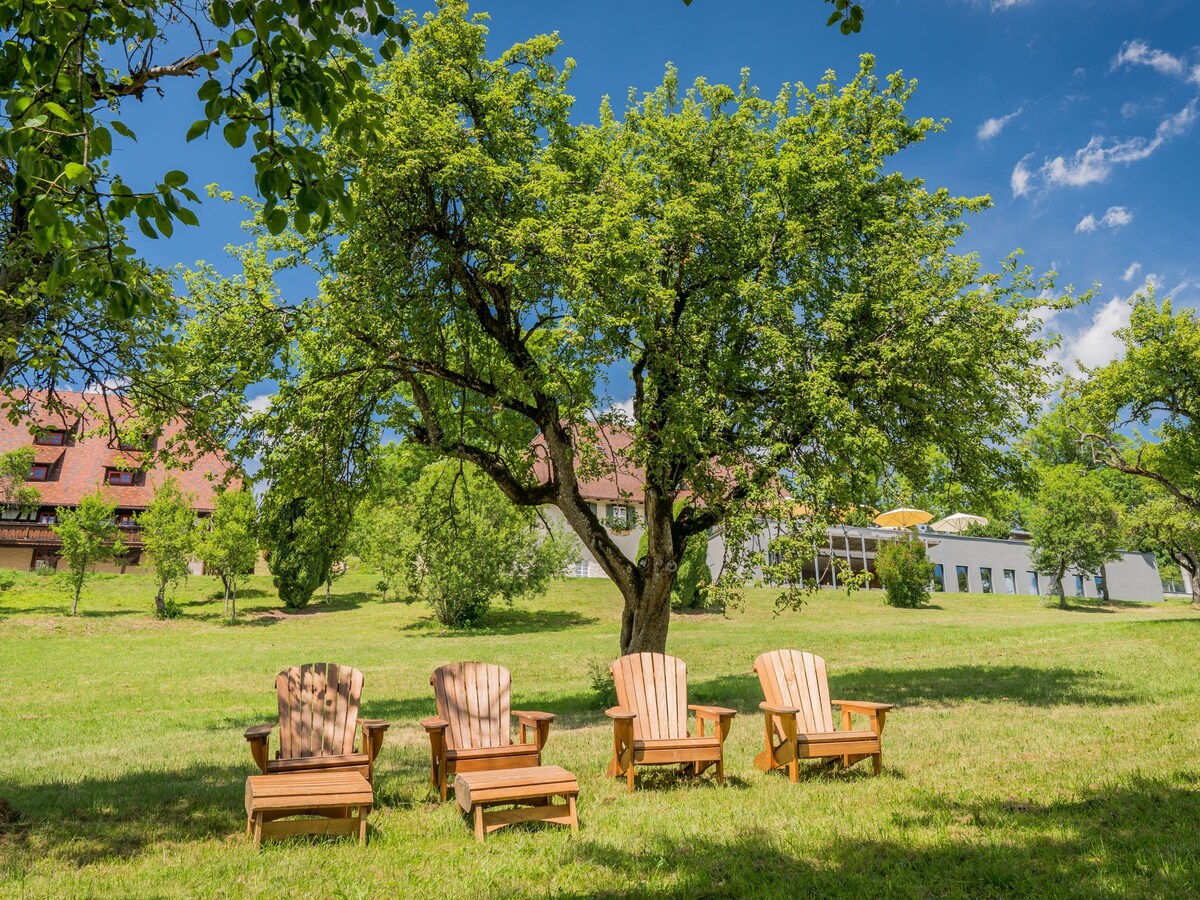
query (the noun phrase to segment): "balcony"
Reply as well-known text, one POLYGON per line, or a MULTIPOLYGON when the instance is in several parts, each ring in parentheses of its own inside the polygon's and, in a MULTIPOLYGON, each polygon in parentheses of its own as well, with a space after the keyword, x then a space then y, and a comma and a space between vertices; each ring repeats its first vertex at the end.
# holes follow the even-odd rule
MULTIPOLYGON (((58 547, 61 542, 49 525, 25 522, 0 521, 0 546, 58 547)), ((128 548, 141 548, 143 544, 140 529, 136 527, 121 527, 120 531, 123 541, 128 548)))

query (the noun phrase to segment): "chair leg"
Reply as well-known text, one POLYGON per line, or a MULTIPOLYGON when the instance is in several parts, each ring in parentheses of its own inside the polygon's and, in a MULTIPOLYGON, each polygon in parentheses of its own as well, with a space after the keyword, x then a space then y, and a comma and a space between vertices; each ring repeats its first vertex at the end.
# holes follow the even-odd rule
POLYGON ((798 782, 798 776, 799 770, 798 763, 798 759, 793 756, 793 758, 788 764, 788 770, 790 782, 794 784, 798 782))
POLYGON ((247 823, 246 834, 247 838, 252 837, 253 827, 253 820, 252 816, 248 815, 247 818, 247 823))
POLYGON ((627 788, 627 793, 633 793, 634 789, 635 775, 635 765, 631 762, 626 770, 627 788))
POLYGON ((879 753, 873 754, 872 758, 873 762, 873 773, 877 776, 881 774, 882 768, 882 752, 880 751, 879 753))
POLYGON ((365 846, 368 840, 367 833, 367 809, 360 806, 357 811, 359 830, 359 842, 365 846))
POLYGON ((254 846, 256 850, 260 849, 262 842, 263 820, 263 814, 260 812, 255 814, 254 821, 253 836, 254 846))
POLYGON ((475 805, 473 810, 474 820, 474 831, 477 842, 483 843, 485 834, 483 816, 483 805, 475 805))
POLYGON ((724 774, 723 755, 716 760, 716 777, 718 784, 723 786, 725 782, 724 774))
POLYGON ((568 804, 568 813, 571 821, 570 826, 572 831, 577 833, 579 829, 576 806, 576 796, 572 794, 567 796, 568 804))

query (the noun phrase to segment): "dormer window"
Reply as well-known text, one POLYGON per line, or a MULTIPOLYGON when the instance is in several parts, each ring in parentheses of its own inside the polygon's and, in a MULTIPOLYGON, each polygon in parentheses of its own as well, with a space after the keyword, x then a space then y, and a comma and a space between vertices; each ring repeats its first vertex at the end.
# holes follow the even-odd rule
POLYGON ((48 479, 50 466, 44 464, 34 464, 30 469, 26 480, 42 482, 48 479))
POLYGON ((108 485, 119 486, 129 486, 134 484, 134 477, 135 473, 131 470, 125 470, 110 468, 105 471, 105 481, 108 485))
POLYGON ((48 525, 56 524, 57 521, 56 514, 52 512, 42 512, 39 517, 39 524, 48 525))
POLYGON ((66 437, 64 431, 58 430, 54 431, 44 431, 36 435, 34 439, 34 444, 40 446, 59 447, 64 445, 66 437))

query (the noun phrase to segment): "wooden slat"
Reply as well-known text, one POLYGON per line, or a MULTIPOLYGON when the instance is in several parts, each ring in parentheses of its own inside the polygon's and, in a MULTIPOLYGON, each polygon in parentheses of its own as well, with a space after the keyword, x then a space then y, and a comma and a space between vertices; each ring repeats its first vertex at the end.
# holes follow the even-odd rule
POLYGON ((463 731, 469 736, 465 745, 473 747, 480 746, 479 699, 477 680, 478 666, 474 663, 466 663, 464 667, 464 675, 463 684, 465 695, 465 711, 468 718, 463 731))
POLYGON ((667 657, 674 663, 675 673, 674 683, 675 697, 675 714, 673 722, 673 737, 685 737, 687 733, 687 716, 688 712, 687 695, 687 685, 686 664, 680 659, 667 657))
POLYGON ((321 756, 325 751, 325 743, 324 739, 325 729, 326 698, 327 694, 326 664, 318 663, 313 666, 312 683, 313 687, 311 699, 312 713, 309 756, 321 756))
POLYGON ((648 732, 655 737, 665 736, 668 728, 665 689, 664 655, 655 653, 640 653, 646 699, 645 706, 648 723, 648 732))
POLYGON ((349 672, 340 666, 334 666, 331 671, 327 671, 327 677, 333 679, 334 696, 333 697, 334 707, 333 711, 334 719, 332 734, 333 743, 339 753, 345 746, 345 735, 347 727, 347 719, 349 703, 349 685, 347 679, 349 672))
POLYGON ((827 675, 826 663, 822 657, 814 656, 814 661, 818 682, 819 703, 823 716, 823 724, 827 726, 828 730, 833 730, 833 724, 831 704, 827 675))
POLYGON ((635 748, 633 755, 635 764, 658 764, 682 762, 714 761, 720 758, 721 752, 719 747, 698 746, 693 748, 661 749, 639 750, 635 748))
POLYGON ((347 669, 343 667, 340 674, 342 680, 346 679, 348 673, 348 693, 345 700, 346 704, 345 727, 343 734, 341 752, 348 753, 353 751, 357 721, 363 683, 363 674, 356 669, 347 669))
POLYGON ((499 697, 499 674, 498 667, 494 665, 487 665, 484 669, 484 678, 486 703, 484 707, 483 720, 484 731, 483 738, 483 747, 497 747, 501 745, 500 732, 499 697))
POLYGON ((301 834, 353 836, 359 834, 359 824, 357 819, 340 818, 336 819, 315 819, 289 820, 263 823, 261 827, 261 840, 280 839, 301 834))
POLYGON ((511 674, 506 668, 496 667, 498 674, 498 689, 499 693, 498 718, 500 733, 499 747, 508 747, 512 744, 511 727, 511 674))
POLYGON ((640 722, 643 736, 652 738, 658 736, 655 722, 650 718, 649 705, 646 693, 645 654, 638 653, 631 657, 630 676, 635 706, 638 716, 634 721, 635 737, 640 722))
POLYGON ((313 667, 310 663, 300 667, 301 680, 299 745, 295 755, 304 758, 312 755, 313 674, 313 667))

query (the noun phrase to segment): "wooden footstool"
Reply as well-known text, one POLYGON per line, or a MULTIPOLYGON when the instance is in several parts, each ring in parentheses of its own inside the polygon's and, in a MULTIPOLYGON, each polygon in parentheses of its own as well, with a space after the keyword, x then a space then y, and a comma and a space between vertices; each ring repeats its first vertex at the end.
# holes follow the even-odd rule
POLYGON ((357 835, 360 842, 367 843, 367 816, 373 804, 372 785, 357 771, 334 771, 251 775, 246 781, 245 804, 247 816, 247 836, 253 835, 255 848, 259 848, 264 839, 280 838, 300 834, 320 834, 357 835), (320 817, 285 821, 274 820, 297 815, 307 815, 320 817))
POLYGON ((543 821, 570 826, 573 832, 578 830, 576 800, 579 789, 576 777, 559 766, 538 766, 490 771, 462 772, 455 777, 455 797, 463 811, 473 815, 475 838, 482 843, 485 834, 516 822, 543 821), (498 804, 520 804, 526 807, 486 812, 483 807, 498 804), (556 796, 565 797, 566 803, 552 804, 551 799, 556 796))

